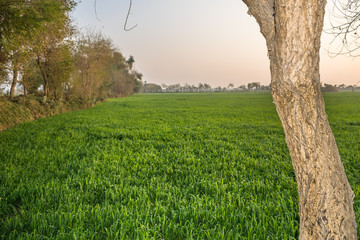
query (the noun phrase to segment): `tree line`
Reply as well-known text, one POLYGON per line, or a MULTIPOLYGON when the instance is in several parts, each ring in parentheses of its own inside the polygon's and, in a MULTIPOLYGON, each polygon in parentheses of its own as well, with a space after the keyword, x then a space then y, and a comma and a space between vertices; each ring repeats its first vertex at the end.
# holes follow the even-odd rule
POLYGON ((14 96, 16 85, 22 85, 24 96, 33 95, 41 95, 44 101, 73 101, 78 100, 85 103, 94 103, 107 97, 118 97, 127 96, 140 91, 142 84, 142 74, 133 69, 134 57, 125 58, 115 47, 111 39, 106 37, 101 33, 94 30, 79 33, 73 25, 70 14, 76 5, 75 0, 3 0, 0 4, 0 84, 10 84, 9 96, 11 100, 14 96))
POLYGON ((143 90, 144 93, 159 93, 163 92, 172 93, 183 92, 187 93, 204 92, 226 92, 230 91, 235 92, 260 91, 270 91, 270 85, 262 85, 258 82, 247 83, 249 85, 243 85, 236 87, 233 83, 229 83, 226 87, 217 86, 219 87, 213 87, 209 84, 205 83, 200 83, 197 85, 191 84, 186 84, 182 85, 178 83, 169 85, 163 83, 161 86, 153 83, 144 83, 143 90))
MULTIPOLYGON (((159 85, 152 83, 144 83, 142 90, 143 93, 179 93, 183 92, 185 93, 208 92, 239 92, 262 91, 271 91, 271 85, 263 85, 259 82, 251 82, 246 85, 241 85, 237 87, 232 83, 230 83, 225 87, 217 86, 219 87, 213 87, 206 83, 200 83, 197 85, 191 84, 193 85, 187 84, 182 85, 178 83, 170 85, 164 84, 159 85)), ((325 83, 321 83, 321 91, 324 92, 352 91, 358 90, 359 86, 357 85, 360 83, 353 85, 337 84, 333 85, 325 83)))

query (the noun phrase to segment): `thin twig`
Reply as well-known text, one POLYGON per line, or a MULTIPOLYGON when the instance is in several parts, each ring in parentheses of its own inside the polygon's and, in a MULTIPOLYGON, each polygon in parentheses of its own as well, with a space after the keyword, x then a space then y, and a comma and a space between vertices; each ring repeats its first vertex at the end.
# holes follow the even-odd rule
POLYGON ((102 20, 98 18, 97 9, 97 0, 94 0, 94 6, 95 16, 98 21, 100 21, 102 20))
POLYGON ((136 27, 137 27, 137 24, 130 28, 127 28, 128 19, 130 14, 131 14, 132 2, 132 0, 130 0, 130 2, 128 12, 126 18, 126 20, 124 26, 124 30, 126 31, 130 31, 136 27))
POLYGON ((341 55, 348 55, 353 57, 359 56, 358 52, 360 51, 360 33, 360 0, 347 0, 345 1, 333 0, 333 5, 332 14, 335 19, 341 19, 341 22, 334 24, 330 18, 331 29, 323 31, 323 32, 334 34, 333 42, 332 40, 331 45, 338 39, 342 42, 341 46, 339 50, 335 52, 330 52, 328 53, 334 56, 341 55))

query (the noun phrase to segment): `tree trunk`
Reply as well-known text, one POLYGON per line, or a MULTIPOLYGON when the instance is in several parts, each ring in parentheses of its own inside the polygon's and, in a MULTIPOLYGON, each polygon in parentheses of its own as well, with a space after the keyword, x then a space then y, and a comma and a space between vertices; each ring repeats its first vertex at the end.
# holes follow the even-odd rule
POLYGON ((333 133, 328 122, 323 99, 320 88, 319 60, 320 38, 323 26, 323 22, 326 0, 243 0, 248 5, 250 14, 254 15, 267 42, 268 52, 270 60, 272 96, 284 130, 294 169, 298 188, 300 219, 300 232, 299 239, 307 240, 312 239, 357 239, 357 229, 353 203, 354 194, 348 182, 340 157, 333 133))
POLYGON ((15 89, 17 84, 18 76, 19 63, 15 60, 13 63, 13 78, 10 90, 10 99, 13 99, 15 93, 15 89))
POLYGON ((49 93, 49 86, 47 85, 49 85, 47 80, 48 79, 44 77, 44 97, 48 97, 49 93))
POLYGON ((27 88, 25 84, 23 84, 24 92, 24 96, 27 97, 28 93, 27 88))
POLYGON ((38 56, 37 59, 37 63, 38 65, 43 78, 44 85, 43 86, 44 94, 44 98, 45 100, 47 96, 48 97, 49 92, 49 88, 48 79, 46 72, 46 63, 42 63, 41 58, 40 60, 40 56, 38 56))

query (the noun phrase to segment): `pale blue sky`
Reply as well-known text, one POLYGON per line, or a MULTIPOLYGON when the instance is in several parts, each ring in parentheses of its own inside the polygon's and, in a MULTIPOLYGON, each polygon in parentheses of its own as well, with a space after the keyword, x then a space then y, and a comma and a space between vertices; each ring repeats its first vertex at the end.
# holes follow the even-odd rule
MULTIPOLYGON (((252 82, 270 83, 270 73, 265 42, 253 17, 248 16, 245 4, 240 0, 133 0, 133 7, 128 26, 139 25, 130 32, 123 31, 123 27, 129 4, 129 0, 97 0, 97 15, 100 21, 96 19, 94 8, 94 0, 83 0, 77 7, 73 15, 75 21, 79 27, 95 27, 111 38, 119 50, 126 56, 133 55, 135 59, 135 68, 143 74, 145 81, 160 84, 186 83, 190 84, 207 83, 213 86, 227 86, 230 82, 238 86, 252 82)), ((323 33, 321 56, 321 82, 333 84, 356 84, 360 79, 360 58, 354 59, 349 57, 341 56, 330 58, 327 53, 332 37, 323 33)))

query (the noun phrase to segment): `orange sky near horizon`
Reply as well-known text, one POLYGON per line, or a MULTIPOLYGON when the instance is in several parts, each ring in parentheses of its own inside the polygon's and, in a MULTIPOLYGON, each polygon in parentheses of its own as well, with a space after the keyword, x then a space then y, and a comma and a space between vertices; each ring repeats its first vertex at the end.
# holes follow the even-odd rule
MULTIPOLYGON (((160 84, 186 84, 207 83, 214 87, 221 86, 227 86, 230 82, 237 86, 253 82, 260 82, 264 85, 270 84, 270 73, 265 42, 253 17, 248 15, 246 5, 240 0, 151 0, 134 0, 129 22, 129 27, 138 24, 136 28, 129 32, 123 31, 123 25, 125 20, 129 2, 115 0, 97 1, 97 20, 94 9, 94 1, 89 0, 79 3, 73 15, 79 27, 95 27, 111 38, 119 50, 126 56, 133 55, 135 59, 135 68, 144 75, 144 81, 160 84)), ((327 51, 335 46, 329 44, 334 36, 324 33, 322 37, 321 60, 320 72, 322 83, 354 85, 360 81, 360 58, 353 58, 344 56, 330 57, 327 51)), ((325 22, 329 21, 327 15, 325 22)))

